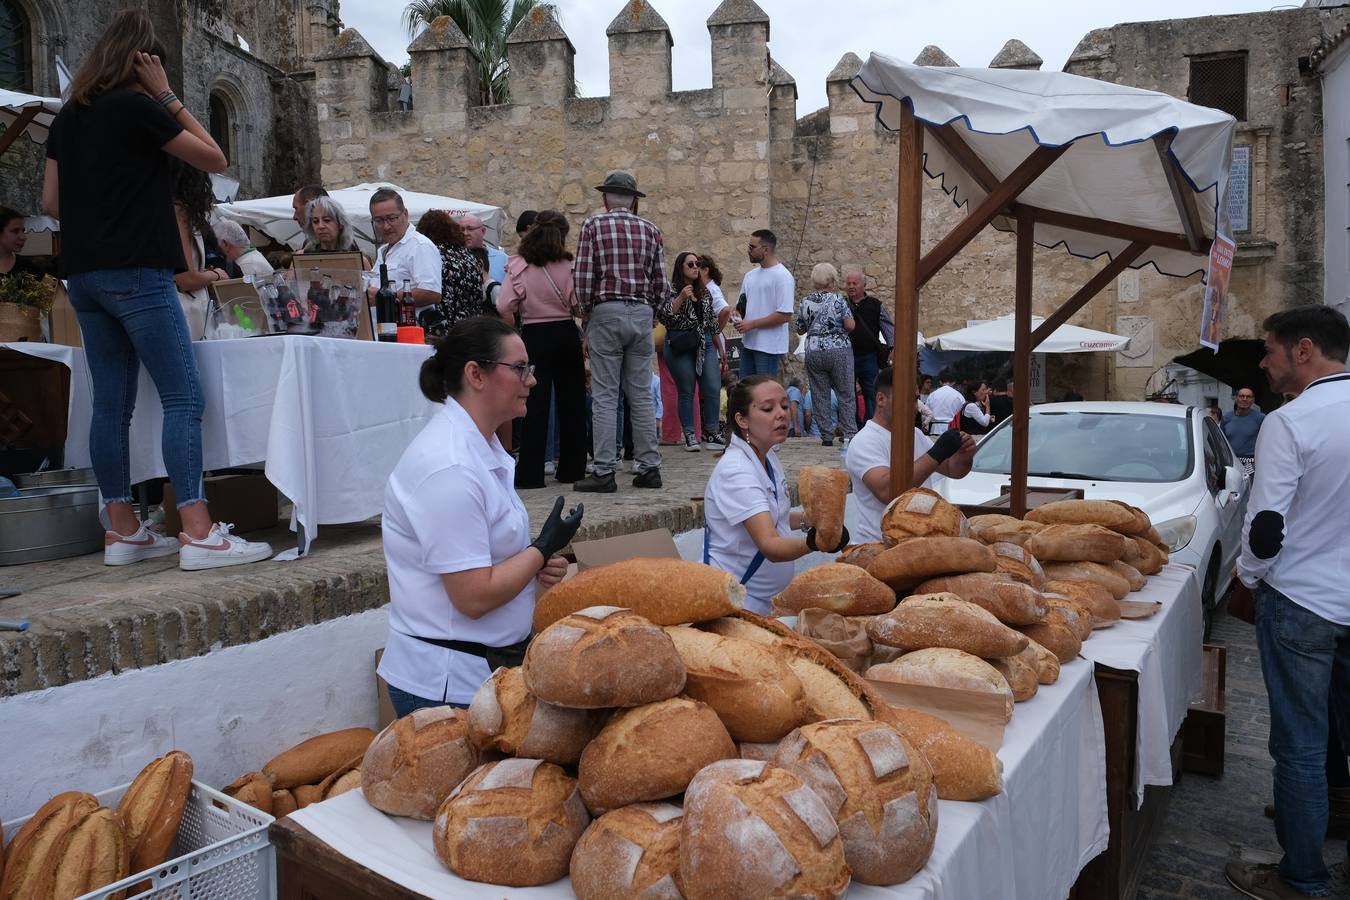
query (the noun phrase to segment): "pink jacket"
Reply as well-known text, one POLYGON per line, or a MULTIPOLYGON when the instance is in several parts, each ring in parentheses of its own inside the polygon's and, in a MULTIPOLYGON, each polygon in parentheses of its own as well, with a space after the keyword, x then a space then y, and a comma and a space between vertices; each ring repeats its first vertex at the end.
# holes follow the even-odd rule
POLYGON ((521 256, 511 256, 507 263, 505 279, 497 300, 497 310, 503 317, 510 318, 519 309, 523 324, 559 321, 572 318, 576 303, 573 280, 573 262, 569 260, 557 260, 544 267, 529 265, 521 256))

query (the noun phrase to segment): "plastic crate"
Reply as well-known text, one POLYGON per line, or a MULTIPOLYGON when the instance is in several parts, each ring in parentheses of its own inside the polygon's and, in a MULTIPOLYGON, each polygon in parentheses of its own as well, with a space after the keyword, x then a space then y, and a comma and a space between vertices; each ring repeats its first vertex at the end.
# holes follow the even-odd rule
MULTIPOLYGON (((157 900, 276 900, 275 856, 267 835, 273 817, 194 780, 171 853, 171 858, 154 869, 144 871, 85 895, 78 900, 104 900, 111 894, 148 880, 153 887, 132 896, 157 900)), ((130 784, 95 794, 102 805, 114 808, 130 784)), ((4 833, 12 836, 30 817, 4 823, 4 833)))

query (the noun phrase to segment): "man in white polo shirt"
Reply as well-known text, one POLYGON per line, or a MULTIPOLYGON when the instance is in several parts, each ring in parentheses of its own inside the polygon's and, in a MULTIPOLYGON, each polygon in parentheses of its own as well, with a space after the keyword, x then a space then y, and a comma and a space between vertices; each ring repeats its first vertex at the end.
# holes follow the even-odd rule
POLYGON ((954 386, 955 376, 950 369, 944 369, 939 376, 941 385, 929 394, 927 404, 932 411, 933 418, 929 428, 930 434, 939 435, 946 431, 954 418, 964 407, 967 401, 963 393, 954 386))
MULTIPOLYGON (((882 540, 880 522, 885 508, 893 498, 890 485, 891 435, 893 404, 893 369, 888 365, 878 373, 876 380, 876 413, 854 437, 845 456, 845 466, 849 473, 858 510, 858 526, 851 535, 856 543, 874 542, 882 540)), ((914 445, 913 482, 936 490, 938 476, 961 478, 970 472, 976 447, 975 439, 956 430, 947 431, 934 441, 915 428, 914 445)))
POLYGON ((389 188, 380 188, 371 195, 370 204, 371 217, 376 235, 381 242, 374 264, 370 297, 379 286, 379 275, 381 263, 387 265, 389 279, 394 290, 400 290, 404 280, 409 281, 414 305, 419 308, 440 302, 442 295, 442 260, 439 250, 434 243, 411 227, 406 207, 399 193, 389 188))
POLYGON ((1265 355, 1261 363, 1275 392, 1298 396, 1265 417, 1256 441, 1254 483, 1246 514, 1237 574, 1254 592, 1256 637, 1269 704, 1276 835, 1285 854, 1278 866, 1232 862, 1225 869, 1229 882, 1248 897, 1276 900, 1306 896, 1329 896, 1332 880, 1323 855, 1329 808, 1326 768, 1329 730, 1337 728, 1344 748, 1350 727, 1350 559, 1345 540, 1350 530, 1350 373, 1344 368, 1350 346, 1350 327, 1342 313, 1321 304, 1287 309, 1265 319, 1265 355))

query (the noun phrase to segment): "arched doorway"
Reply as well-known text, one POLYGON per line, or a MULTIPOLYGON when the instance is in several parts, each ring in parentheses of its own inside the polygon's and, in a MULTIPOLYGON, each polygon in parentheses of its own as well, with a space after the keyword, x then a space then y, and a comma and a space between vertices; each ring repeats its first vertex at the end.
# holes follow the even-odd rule
POLYGON ((229 100, 221 91, 215 90, 209 95, 209 132, 232 165, 236 164, 233 137, 235 118, 232 105, 229 100))
POLYGON ((33 91, 33 78, 31 54, 31 33, 28 18, 22 9, 12 0, 0 0, 0 87, 25 92, 33 91))

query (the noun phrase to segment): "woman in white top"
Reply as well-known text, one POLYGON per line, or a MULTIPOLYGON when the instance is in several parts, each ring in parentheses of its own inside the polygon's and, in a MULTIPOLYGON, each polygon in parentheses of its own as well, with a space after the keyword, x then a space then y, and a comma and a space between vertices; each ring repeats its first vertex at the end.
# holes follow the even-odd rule
POLYGON ((838 547, 817 547, 814 528, 808 528, 804 535, 793 533, 805 523, 803 513, 790 511, 791 503, 781 461, 775 449, 787 439, 790 407, 783 387, 769 375, 759 374, 740 380, 729 390, 727 414, 732 435, 726 452, 713 471, 705 491, 705 535, 704 562, 731 573, 747 590, 745 608, 766 616, 770 610, 770 597, 784 589, 793 576, 793 561, 813 551, 836 552, 849 542, 847 530, 843 532, 838 547))
POLYGON ((993 424, 993 419, 990 413, 990 388, 987 382, 980 381, 969 384, 965 390, 966 402, 960 414, 960 430, 964 433, 978 436, 987 433, 993 424))
POLYGON ((580 504, 564 518, 559 496, 537 539, 530 541, 528 514, 514 489, 514 462, 495 436, 499 426, 523 415, 534 375, 523 343, 510 326, 494 318, 472 317, 454 325, 420 372, 419 386, 426 397, 445 406, 407 448, 387 483, 382 528, 390 591, 390 632, 378 672, 388 684, 393 707, 400 717, 420 707, 442 705, 465 706, 497 665, 519 665, 531 626, 537 586, 555 585, 566 571, 566 560, 557 555, 575 535, 583 515, 580 504))

